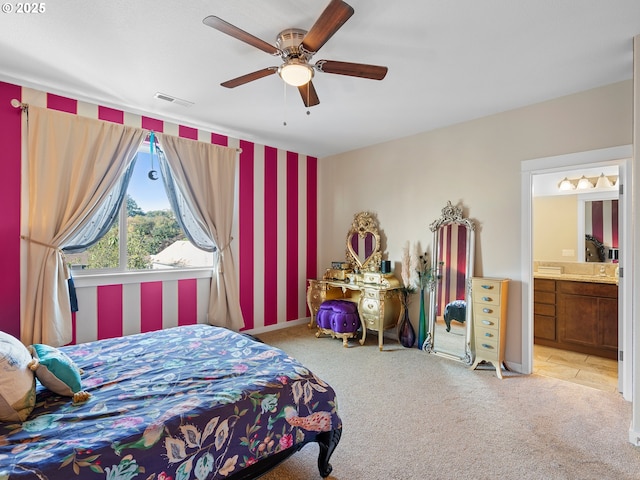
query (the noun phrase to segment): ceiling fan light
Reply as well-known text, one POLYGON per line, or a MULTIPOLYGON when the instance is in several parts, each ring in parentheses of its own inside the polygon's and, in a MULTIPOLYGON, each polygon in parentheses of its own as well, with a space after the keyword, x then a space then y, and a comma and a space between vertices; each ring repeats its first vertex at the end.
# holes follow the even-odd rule
POLYGON ((279 67, 278 72, 283 81, 292 86, 298 87, 307 84, 313 77, 314 73, 313 68, 309 65, 296 59, 293 59, 279 67))

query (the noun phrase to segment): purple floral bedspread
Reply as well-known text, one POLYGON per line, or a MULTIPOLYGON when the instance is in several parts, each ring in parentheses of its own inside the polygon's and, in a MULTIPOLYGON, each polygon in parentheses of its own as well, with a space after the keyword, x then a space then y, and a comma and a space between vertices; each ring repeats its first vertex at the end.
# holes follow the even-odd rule
POLYGON ((83 387, 92 395, 88 402, 74 406, 69 397, 59 397, 38 385, 36 408, 25 423, 0 423, 0 480, 19 478, 56 479, 138 479, 149 480, 222 479, 268 456, 312 439, 319 432, 342 428, 336 409, 336 396, 332 388, 284 352, 226 329, 204 325, 192 325, 61 348, 83 369, 83 387))

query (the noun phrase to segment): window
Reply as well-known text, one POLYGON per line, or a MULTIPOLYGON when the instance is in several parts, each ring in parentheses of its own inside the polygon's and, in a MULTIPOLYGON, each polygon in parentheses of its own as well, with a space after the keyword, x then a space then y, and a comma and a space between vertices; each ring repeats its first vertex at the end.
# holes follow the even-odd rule
POLYGON ((186 237, 179 225, 166 194, 157 158, 152 158, 146 142, 136 156, 135 164, 118 220, 113 225, 99 241, 82 253, 66 254, 67 261, 73 270, 110 271, 130 271, 203 267, 212 266, 214 253, 201 250, 194 246, 186 237))

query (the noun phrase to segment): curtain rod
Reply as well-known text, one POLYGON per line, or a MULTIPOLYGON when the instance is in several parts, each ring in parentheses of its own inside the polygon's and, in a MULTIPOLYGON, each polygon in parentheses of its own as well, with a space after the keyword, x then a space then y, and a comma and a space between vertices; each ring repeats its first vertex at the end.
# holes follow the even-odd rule
POLYGON ((25 103, 23 103, 16 99, 12 99, 10 102, 12 107, 17 108, 19 108, 24 111, 28 110, 28 107, 29 105, 25 103))
MULTIPOLYGON (((20 101, 14 98, 10 102, 11 106, 15 108, 19 108, 23 111, 28 111, 29 104, 20 102, 20 101)), ((235 148, 236 152, 241 153, 243 152, 242 148, 235 148)))

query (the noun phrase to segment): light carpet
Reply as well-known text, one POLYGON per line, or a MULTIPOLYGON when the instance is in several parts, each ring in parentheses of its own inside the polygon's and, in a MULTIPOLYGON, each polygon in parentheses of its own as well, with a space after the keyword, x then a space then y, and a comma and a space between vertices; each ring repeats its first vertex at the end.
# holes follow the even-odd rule
MULTIPOLYGON (((483 365, 474 371, 458 362, 412 349, 403 348, 388 331, 383 352, 377 348, 377 335, 369 333, 364 347, 352 340, 349 348, 343 348, 341 339, 316 338, 304 324, 258 335, 264 342, 282 349, 299 360, 335 389, 338 399, 338 410, 343 422, 342 438, 331 459, 333 469, 330 480, 447 479, 565 479, 569 480, 640 479, 640 450, 628 441, 632 405, 616 393, 606 392, 548 377, 505 373, 504 381, 497 378, 493 367, 483 365)), ((275 469, 263 476, 261 480, 302 480, 321 479, 317 467, 318 445, 310 444, 275 469)))

